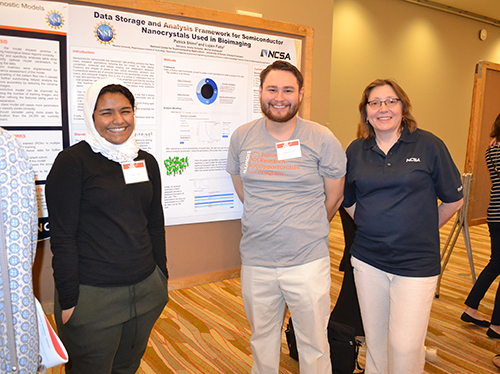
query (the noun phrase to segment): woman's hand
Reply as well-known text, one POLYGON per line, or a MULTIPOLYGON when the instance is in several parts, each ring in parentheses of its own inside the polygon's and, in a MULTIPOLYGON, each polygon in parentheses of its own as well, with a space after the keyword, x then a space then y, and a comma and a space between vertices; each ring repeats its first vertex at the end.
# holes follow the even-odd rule
POLYGON ((442 202, 439 206, 438 208, 439 220, 439 228, 440 228, 446 224, 451 217, 462 207, 463 203, 463 198, 455 202, 450 203, 446 203, 442 202))
POLYGON ((61 319, 62 317, 62 323, 65 324, 71 317, 74 311, 75 306, 71 308, 66 310, 62 310, 62 314, 61 319))

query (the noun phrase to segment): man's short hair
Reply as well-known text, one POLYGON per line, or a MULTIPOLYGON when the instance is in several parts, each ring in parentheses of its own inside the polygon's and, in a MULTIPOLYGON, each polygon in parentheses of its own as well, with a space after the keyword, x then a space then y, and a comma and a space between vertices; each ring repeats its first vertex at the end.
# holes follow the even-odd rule
POLYGON ((270 71, 275 70, 287 71, 292 73, 296 78, 299 86, 299 90, 303 88, 304 79, 301 73, 295 66, 288 62, 278 60, 273 63, 267 66, 260 74, 260 85, 262 89, 263 83, 270 71))

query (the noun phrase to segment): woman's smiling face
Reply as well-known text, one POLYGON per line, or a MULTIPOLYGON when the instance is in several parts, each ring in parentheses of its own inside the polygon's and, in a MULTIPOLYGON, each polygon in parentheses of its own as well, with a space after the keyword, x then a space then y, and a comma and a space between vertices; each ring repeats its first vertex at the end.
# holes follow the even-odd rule
POLYGON ((98 133, 106 140, 111 143, 116 145, 123 144, 133 133, 135 126, 134 110, 129 100, 121 93, 116 93, 106 92, 100 96, 96 104, 96 108, 93 114, 95 127, 98 133))
MULTIPOLYGON (((367 118, 370 124, 372 125, 376 135, 386 134, 400 131, 402 116, 402 103, 399 101, 396 105, 390 108, 384 103, 378 108, 374 109, 367 104, 367 118)), ((389 85, 375 87, 371 90, 368 101, 377 100, 384 101, 388 99, 399 99, 393 88, 389 85)))

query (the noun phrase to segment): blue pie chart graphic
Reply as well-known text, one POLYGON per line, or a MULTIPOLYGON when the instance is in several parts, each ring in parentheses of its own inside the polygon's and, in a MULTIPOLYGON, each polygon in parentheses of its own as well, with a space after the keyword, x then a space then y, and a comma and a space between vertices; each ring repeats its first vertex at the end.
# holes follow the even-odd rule
POLYGON ((218 95, 218 88, 215 82, 212 79, 206 78, 199 82, 196 91, 197 96, 200 101, 204 104, 209 105, 213 103, 216 99, 218 95))

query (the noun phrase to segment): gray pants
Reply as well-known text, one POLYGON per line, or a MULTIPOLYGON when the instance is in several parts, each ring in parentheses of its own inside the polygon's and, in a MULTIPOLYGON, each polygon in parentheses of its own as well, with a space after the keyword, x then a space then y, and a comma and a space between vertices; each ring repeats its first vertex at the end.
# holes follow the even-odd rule
POLYGON ((145 352, 150 333, 155 323, 168 301, 168 290, 167 281, 163 273, 158 268, 145 280, 135 285, 120 287, 97 287, 80 285, 80 292, 78 302, 70 319, 63 325, 61 319, 61 311, 56 291, 55 307, 55 317, 59 335, 68 352, 70 361, 66 365, 66 374, 135 374, 140 365, 141 359, 145 352))

